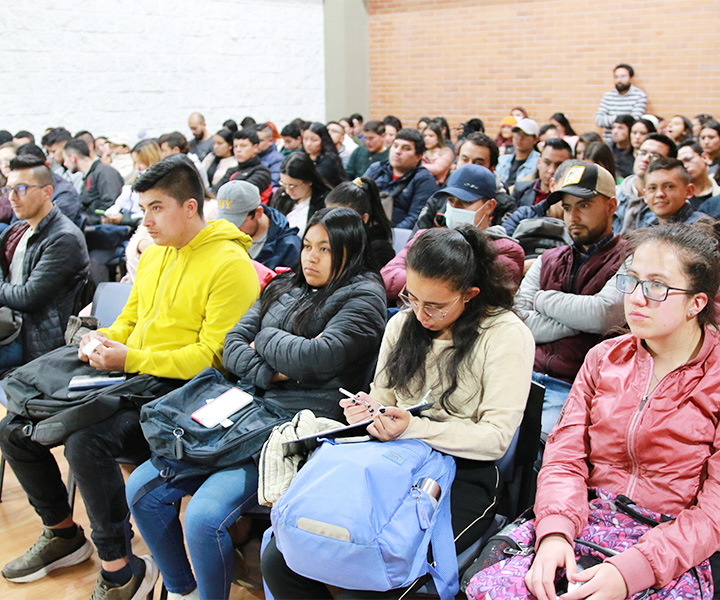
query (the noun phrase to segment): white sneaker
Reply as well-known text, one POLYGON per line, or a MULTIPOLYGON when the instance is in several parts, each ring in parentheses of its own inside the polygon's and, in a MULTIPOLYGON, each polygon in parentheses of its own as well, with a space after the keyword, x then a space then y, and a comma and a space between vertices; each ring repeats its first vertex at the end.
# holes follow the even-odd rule
POLYGON ((180 594, 168 592, 167 600, 200 600, 199 593, 197 587, 191 592, 186 594, 180 594))

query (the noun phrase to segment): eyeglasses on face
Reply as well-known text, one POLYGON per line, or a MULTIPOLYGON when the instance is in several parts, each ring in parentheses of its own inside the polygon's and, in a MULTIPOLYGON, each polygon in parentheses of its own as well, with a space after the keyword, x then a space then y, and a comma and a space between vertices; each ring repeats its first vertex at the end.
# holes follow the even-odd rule
POLYGON ((285 183, 281 181, 280 183, 283 188, 287 191, 291 191, 303 185, 305 185, 305 181, 299 184, 295 184, 285 183))
POLYGON ((637 155, 640 157, 650 156, 651 160, 655 160, 661 157, 662 155, 658 153, 655 152, 651 152, 647 150, 639 149, 637 155))
POLYGON ((624 274, 618 274, 616 277, 616 286, 619 291, 625 294, 632 294, 639 284, 641 285, 642 293, 647 300, 662 302, 666 300, 670 290, 678 291, 687 294, 692 294, 693 292, 687 289, 672 287, 658 281, 648 280, 640 280, 630 275, 624 274))
POLYGON ((681 162, 686 165, 690 163, 694 160, 698 158, 702 159, 702 157, 697 154, 693 153, 692 155, 687 156, 687 155, 682 158, 680 158, 681 162))
POLYGON ((398 297, 405 308, 409 308, 414 311, 423 310, 427 317, 438 321, 443 320, 461 297, 461 295, 456 298, 450 305, 443 309, 431 306, 426 306, 416 299, 412 298, 406 293, 405 289, 398 294, 398 297))
POLYGON ((5 186, 0 189, 0 193, 10 196, 13 194, 20 198, 24 198, 30 188, 41 188, 46 186, 38 184, 21 184, 14 186, 5 186))

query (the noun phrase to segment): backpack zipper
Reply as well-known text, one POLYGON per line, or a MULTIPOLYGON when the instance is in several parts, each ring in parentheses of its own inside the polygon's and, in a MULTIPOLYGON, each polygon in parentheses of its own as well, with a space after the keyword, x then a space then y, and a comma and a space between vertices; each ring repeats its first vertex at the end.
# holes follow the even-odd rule
MULTIPOLYGON (((222 445, 221 452, 224 455, 230 453, 239 446, 246 442, 247 440, 272 430, 275 426, 280 424, 278 421, 271 424, 267 425, 262 428, 249 431, 237 438, 231 443, 222 445)), ((194 462, 203 463, 210 459, 216 459, 219 453, 217 449, 210 449, 207 451, 189 450, 185 449, 183 453, 185 458, 191 459, 194 462)))

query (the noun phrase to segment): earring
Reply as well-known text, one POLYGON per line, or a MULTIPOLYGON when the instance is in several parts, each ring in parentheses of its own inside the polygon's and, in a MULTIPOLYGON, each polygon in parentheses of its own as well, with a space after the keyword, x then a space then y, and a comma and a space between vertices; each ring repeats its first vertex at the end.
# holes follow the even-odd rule
POLYGON ((691 310, 688 314, 688 318, 692 318, 696 316, 696 313, 692 311, 691 310))

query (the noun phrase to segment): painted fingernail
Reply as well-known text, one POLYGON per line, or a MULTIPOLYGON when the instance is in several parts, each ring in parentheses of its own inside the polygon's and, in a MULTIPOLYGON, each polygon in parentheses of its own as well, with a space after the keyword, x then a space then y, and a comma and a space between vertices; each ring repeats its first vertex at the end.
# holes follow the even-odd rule
POLYGON ((375 412, 373 408, 368 408, 368 412, 371 414, 373 414, 375 412))
POLYGON ((351 400, 351 402, 354 406, 355 405, 358 403, 353 397, 351 400))
POLYGON ((383 414, 387 413, 386 412, 386 408, 385 407, 381 407, 380 409, 379 407, 379 412, 383 414))

